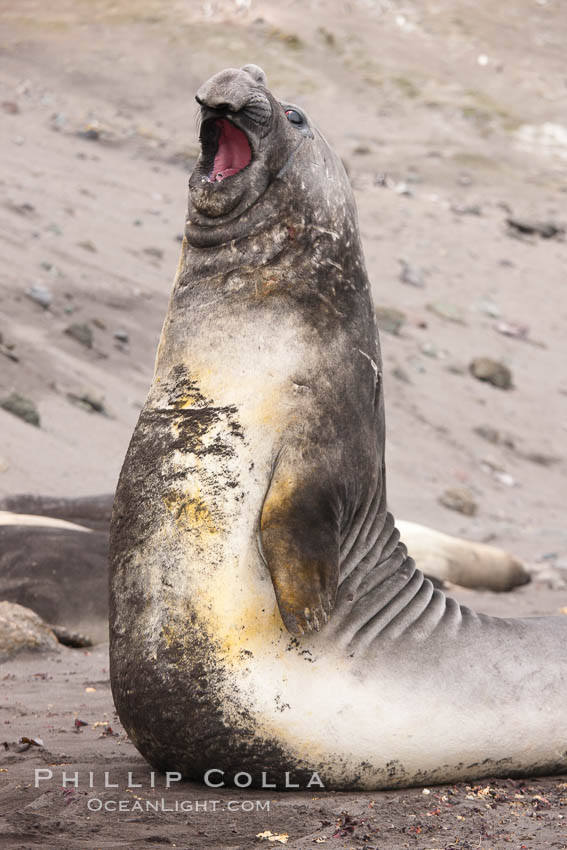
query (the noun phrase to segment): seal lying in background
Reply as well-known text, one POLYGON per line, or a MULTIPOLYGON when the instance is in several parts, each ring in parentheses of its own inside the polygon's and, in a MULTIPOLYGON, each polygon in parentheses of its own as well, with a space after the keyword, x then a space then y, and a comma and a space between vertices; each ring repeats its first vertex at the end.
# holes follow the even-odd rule
POLYGON ((375 789, 497 775, 530 774, 567 769, 567 618, 500 620, 474 613, 433 588, 410 560, 386 505, 382 376, 378 340, 352 193, 340 161, 300 109, 274 99, 259 68, 248 66, 219 72, 196 93, 202 113, 200 158, 190 179, 189 210, 181 259, 159 346, 153 383, 130 444, 118 485, 111 531, 110 628, 111 682, 119 717, 139 750, 156 768, 229 781, 284 787, 311 785, 315 773, 326 789, 375 789))
POLYGON ((0 501, 0 598, 30 608, 48 622, 68 629, 85 631, 96 640, 106 640, 108 632, 107 578, 108 570, 108 521, 103 521, 101 498, 66 500, 49 497, 15 496, 0 501), (48 515, 39 515, 42 510, 48 515))
MULTIPOLYGON (((9 527, 6 532, 8 538, 0 543, 0 597, 3 592, 2 577, 5 573, 5 558, 10 557, 12 573, 19 568, 22 578, 30 579, 29 570, 30 560, 17 553, 22 544, 30 541, 29 527, 33 526, 32 536, 37 540, 32 556, 34 566, 42 565, 53 556, 51 528, 60 528, 60 540, 73 537, 68 532, 91 530, 107 535, 110 523, 114 493, 97 496, 69 498, 24 494, 17 494, 0 500, 0 539, 4 528, 9 527)), ((409 552, 425 574, 439 583, 447 582, 464 587, 502 592, 529 582, 531 577, 519 559, 500 548, 457 538, 415 523, 398 520, 397 524, 409 552)), ((82 557, 76 553, 70 556, 76 560, 85 560, 96 551, 99 562, 89 564, 88 576, 78 569, 73 576, 74 585, 79 588, 82 581, 95 575, 106 581, 106 551, 99 534, 80 539, 82 557)), ((106 598, 100 598, 102 617, 106 622, 108 617, 106 598)), ((20 598, 13 600, 24 604, 20 598)))
MULTIPOLYGON (((95 640, 107 641, 108 632, 108 536, 113 498, 113 494, 69 499, 20 494, 0 499, 0 598, 30 608, 50 623, 61 641, 62 627, 85 631, 95 640)), ((529 575, 517 559, 500 549, 458 539, 412 523, 398 523, 409 549, 425 572, 436 584, 448 581, 466 586, 504 591, 529 581, 529 575)))
POLYGON ((530 582, 530 576, 521 562, 516 558, 500 548, 454 537, 413 522, 397 520, 397 527, 410 554, 424 574, 440 582, 446 582, 468 588, 485 589, 500 592, 530 582))

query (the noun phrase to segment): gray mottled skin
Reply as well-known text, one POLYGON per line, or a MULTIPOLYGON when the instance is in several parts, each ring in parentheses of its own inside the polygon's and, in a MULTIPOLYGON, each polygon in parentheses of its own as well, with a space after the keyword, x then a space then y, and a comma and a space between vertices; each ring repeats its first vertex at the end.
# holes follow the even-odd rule
POLYGON ((261 785, 263 771, 282 788, 286 770, 301 783, 316 770, 327 788, 372 788, 567 768, 567 677, 564 653, 567 624, 563 618, 506 621, 475 614, 446 597, 415 569, 387 511, 384 472, 384 420, 380 352, 352 194, 341 163, 309 119, 291 123, 257 66, 219 72, 196 93, 202 114, 202 154, 192 175, 183 251, 159 347, 153 384, 130 444, 117 491, 111 533, 111 680, 118 713, 138 749, 154 765, 200 779, 209 768, 225 770, 225 782, 245 770, 261 785), (216 146, 215 121, 225 118, 245 133, 251 148, 251 164, 219 182, 210 179, 216 146))

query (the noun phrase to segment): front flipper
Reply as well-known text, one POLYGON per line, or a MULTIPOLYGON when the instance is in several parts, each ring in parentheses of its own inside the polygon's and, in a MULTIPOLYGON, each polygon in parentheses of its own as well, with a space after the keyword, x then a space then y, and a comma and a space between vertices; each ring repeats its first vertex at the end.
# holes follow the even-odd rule
POLYGON ((318 630, 326 623, 335 601, 339 574, 339 522, 336 499, 331 488, 322 484, 327 478, 321 470, 306 472, 299 458, 295 464, 287 457, 278 462, 270 483, 261 513, 259 542, 260 550, 270 572, 280 613, 285 626, 293 634, 302 634, 307 631, 318 630))

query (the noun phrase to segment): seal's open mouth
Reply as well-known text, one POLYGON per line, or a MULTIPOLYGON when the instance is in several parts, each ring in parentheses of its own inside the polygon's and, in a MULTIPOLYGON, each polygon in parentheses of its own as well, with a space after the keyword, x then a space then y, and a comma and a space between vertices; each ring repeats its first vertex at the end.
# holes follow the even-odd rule
POLYGON ((217 119, 213 118, 204 122, 201 134, 201 140, 206 166, 206 180, 210 182, 219 182, 240 172, 250 164, 252 157, 250 145, 245 133, 226 118, 217 119))

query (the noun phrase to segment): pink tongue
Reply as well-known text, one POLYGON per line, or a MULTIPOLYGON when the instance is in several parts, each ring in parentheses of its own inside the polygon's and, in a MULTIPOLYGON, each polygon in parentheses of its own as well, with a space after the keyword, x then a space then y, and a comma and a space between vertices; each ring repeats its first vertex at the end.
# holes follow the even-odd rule
POLYGON ((251 162, 251 153, 249 144, 245 134, 229 121, 221 118, 217 123, 221 130, 217 152, 212 171, 208 178, 213 182, 222 180, 239 172, 251 162))

